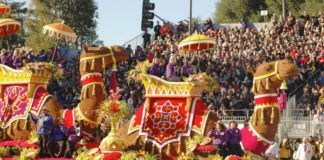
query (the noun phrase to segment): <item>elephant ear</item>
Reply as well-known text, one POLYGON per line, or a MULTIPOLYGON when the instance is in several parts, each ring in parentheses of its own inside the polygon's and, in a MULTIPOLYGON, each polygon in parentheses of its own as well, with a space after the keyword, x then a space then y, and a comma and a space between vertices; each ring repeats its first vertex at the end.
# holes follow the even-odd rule
POLYGON ((247 67, 247 71, 251 73, 252 74, 254 74, 256 72, 255 68, 251 67, 253 66, 248 65, 247 67))

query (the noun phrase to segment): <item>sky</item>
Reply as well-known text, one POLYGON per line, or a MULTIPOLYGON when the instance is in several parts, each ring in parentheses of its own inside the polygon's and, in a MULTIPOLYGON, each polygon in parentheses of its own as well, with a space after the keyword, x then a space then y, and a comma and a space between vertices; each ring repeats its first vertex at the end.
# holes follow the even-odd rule
MULTIPOLYGON (((97 34, 99 35, 99 39, 103 40, 105 45, 122 45, 126 42, 141 34, 143 32, 140 30, 141 26, 142 6, 143 0, 94 0, 97 2, 98 8, 99 19, 97 20, 98 24, 97 29, 97 34)), ((176 23, 181 20, 187 19, 189 16, 189 0, 150 0, 150 2, 155 3, 155 8, 154 13, 162 18, 170 21, 176 23)), ((218 0, 192 0, 193 5, 192 14, 193 17, 200 17, 204 20, 212 16, 215 9, 215 5, 218 0)), ((14 1, 25 1, 29 2, 31 0, 11 0, 14 1)), ((154 21, 155 23, 157 19, 155 17, 154 21)))
MULTIPOLYGON (((142 33, 140 29, 141 28, 142 4, 143 0, 96 0, 98 5, 99 10, 98 11, 99 15, 97 32, 99 36, 99 39, 103 40, 105 45, 121 45, 142 33)), ((161 17, 174 23, 176 23, 181 20, 187 19, 189 16, 189 0, 151 0, 149 1, 155 3, 155 8, 154 13, 161 17)), ((215 9, 215 5, 218 0, 192 0, 193 4, 192 14, 194 18, 198 16, 204 20, 205 19, 212 16, 215 9)), ((153 20, 156 22, 157 18, 153 20)))

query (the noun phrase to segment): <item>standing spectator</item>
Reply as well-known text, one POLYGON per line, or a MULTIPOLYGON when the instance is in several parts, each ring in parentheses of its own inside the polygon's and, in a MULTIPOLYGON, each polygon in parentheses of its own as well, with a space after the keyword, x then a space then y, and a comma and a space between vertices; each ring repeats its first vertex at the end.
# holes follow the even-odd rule
POLYGON ((42 113, 38 118, 39 119, 34 118, 32 114, 30 114, 30 117, 32 121, 36 124, 37 124, 37 129, 39 146, 40 150, 40 157, 45 157, 49 156, 53 157, 53 156, 49 147, 49 137, 53 127, 53 119, 51 115, 49 114, 49 110, 45 108, 43 108, 42 113))
POLYGON ((161 25, 159 23, 159 21, 156 21, 156 25, 154 26, 155 40, 157 40, 157 36, 158 37, 162 34, 160 33, 161 25))
POLYGON ((282 142, 279 147, 280 147, 279 151, 280 159, 283 160, 290 160, 291 154, 291 146, 290 146, 288 138, 284 137, 286 138, 283 138, 282 142))
POLYGON ((54 145, 55 148, 56 144, 58 146, 58 150, 57 154, 54 155, 57 157, 62 157, 64 153, 64 146, 66 142, 67 138, 67 133, 68 129, 63 125, 63 119, 61 118, 60 117, 57 121, 57 122, 53 129, 53 132, 51 133, 52 141, 54 145))
POLYGON ((241 135, 240 130, 236 127, 238 127, 238 125, 236 121, 231 121, 229 124, 230 128, 226 130, 226 133, 228 137, 228 144, 229 154, 234 155, 241 156, 243 155, 243 151, 242 151, 240 143, 241 139, 241 135))
POLYGON ((142 37, 143 39, 143 46, 145 49, 148 45, 149 44, 150 44, 151 33, 150 35, 147 31, 148 30, 146 30, 143 35, 142 37))
POLYGON ((130 44, 129 44, 125 50, 128 54, 129 56, 129 58, 133 58, 134 56, 133 51, 130 44))
POLYGON ((74 122, 73 126, 69 129, 68 134, 68 141, 66 151, 64 157, 71 158, 75 150, 75 146, 78 141, 80 141, 83 135, 82 127, 81 126, 79 122, 80 121, 74 121, 74 122))
POLYGON ((226 157, 227 155, 227 148, 228 136, 226 132, 226 128, 225 125, 220 122, 216 122, 215 124, 215 128, 214 128, 208 133, 208 137, 211 137, 213 140, 213 144, 216 149, 217 153, 221 155, 222 157, 226 157))
POLYGON ((308 139, 306 136, 303 140, 303 142, 301 145, 300 143, 297 151, 297 157, 295 157, 299 160, 311 160, 312 156, 312 148, 311 143, 310 145, 308 139))

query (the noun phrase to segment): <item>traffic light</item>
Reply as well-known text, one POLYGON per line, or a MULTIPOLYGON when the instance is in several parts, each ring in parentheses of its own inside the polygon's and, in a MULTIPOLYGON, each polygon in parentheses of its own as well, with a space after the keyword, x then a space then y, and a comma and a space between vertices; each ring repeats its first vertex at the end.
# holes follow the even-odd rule
POLYGON ((155 4, 154 3, 150 3, 150 0, 143 0, 142 18, 141 29, 143 31, 147 30, 147 28, 153 28, 153 21, 152 21, 154 17, 154 13, 152 12, 155 8, 155 4))

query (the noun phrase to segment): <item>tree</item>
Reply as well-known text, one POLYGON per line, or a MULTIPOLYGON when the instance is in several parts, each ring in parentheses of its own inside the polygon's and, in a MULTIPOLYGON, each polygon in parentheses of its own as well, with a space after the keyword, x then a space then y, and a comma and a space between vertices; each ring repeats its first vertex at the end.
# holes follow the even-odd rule
POLYGON ((249 20, 254 20, 251 18, 255 17, 257 17, 253 15, 259 14, 260 9, 264 8, 265 4, 263 0, 240 0, 238 4, 238 0, 222 0, 216 3, 216 9, 214 13, 214 17, 216 22, 219 23, 231 23, 235 22, 236 23, 240 21, 243 17, 249 20))
POLYGON ((29 11, 28 9, 27 18, 25 21, 26 27, 26 36, 27 34, 26 44, 27 46, 32 48, 37 52, 38 52, 43 49, 47 49, 53 47, 55 44, 55 39, 51 38, 47 35, 43 34, 43 26, 53 22, 58 20, 57 19, 54 13, 50 8, 51 3, 49 1, 43 0, 32 0, 30 6, 31 4, 29 11))
POLYGON ((82 44, 87 43, 91 45, 94 44, 98 44, 100 41, 96 32, 97 23, 96 19, 98 18, 97 9, 97 5, 94 0, 33 0, 29 16, 29 21, 27 26, 28 30, 28 39, 27 41, 28 45, 36 49, 37 50, 52 47, 55 43, 54 39, 42 34, 42 27, 47 24, 55 22, 63 22, 74 30, 78 36, 76 44, 79 46, 82 44), (42 43, 42 46, 37 44, 42 43))
MULTIPOLYGON (((215 21, 219 23, 227 23, 238 22, 243 16, 250 21, 255 22, 260 22, 260 10, 268 10, 269 17, 274 14, 278 15, 282 15, 282 4, 283 0, 243 0, 239 1, 233 0, 221 0, 216 4, 215 17, 215 21)), ((287 12, 292 12, 293 15, 298 16, 303 12, 301 11, 306 11, 311 14, 319 11, 323 10, 324 6, 324 0, 285 0, 285 7, 287 12)))

